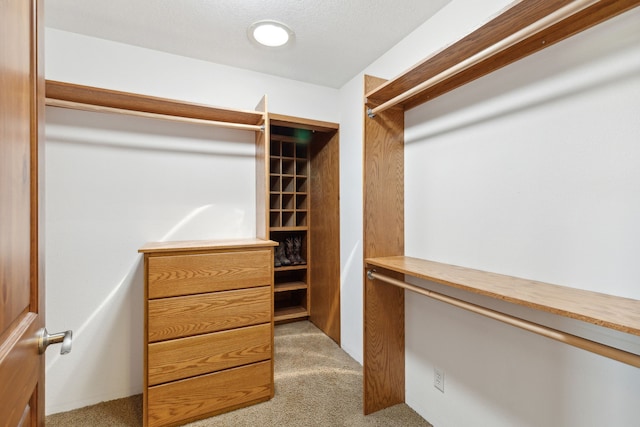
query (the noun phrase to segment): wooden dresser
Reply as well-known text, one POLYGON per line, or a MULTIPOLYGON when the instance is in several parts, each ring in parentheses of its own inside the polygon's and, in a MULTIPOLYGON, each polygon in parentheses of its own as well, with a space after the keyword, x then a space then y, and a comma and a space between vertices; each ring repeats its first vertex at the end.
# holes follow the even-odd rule
POLYGON ((277 243, 270 241, 253 239, 237 241, 196 241, 149 243, 138 250, 144 254, 145 280, 143 426, 167 426, 178 425, 270 399, 273 395, 273 248, 277 243))

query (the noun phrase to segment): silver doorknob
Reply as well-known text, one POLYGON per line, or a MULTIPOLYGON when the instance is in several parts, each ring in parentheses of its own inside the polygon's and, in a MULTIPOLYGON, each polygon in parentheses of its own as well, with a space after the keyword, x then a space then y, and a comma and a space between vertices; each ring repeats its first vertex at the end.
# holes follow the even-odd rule
POLYGON ((39 353, 42 354, 44 353, 49 345, 54 344, 62 343, 62 346, 60 352, 61 355, 65 355, 71 351, 72 343, 72 331, 70 330, 61 333, 49 334, 44 327, 40 332, 38 343, 39 353))

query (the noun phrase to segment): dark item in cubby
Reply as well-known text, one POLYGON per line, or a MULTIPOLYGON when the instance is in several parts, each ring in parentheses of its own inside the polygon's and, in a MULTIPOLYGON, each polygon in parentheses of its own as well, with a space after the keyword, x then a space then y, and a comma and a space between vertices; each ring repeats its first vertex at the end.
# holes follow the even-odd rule
POLYGON ((302 238, 301 236, 297 236, 293 238, 294 253, 296 257, 298 264, 306 264, 306 261, 302 258, 301 254, 302 242, 302 238))
POLYGON ((285 255, 285 246, 283 242, 279 242, 274 258, 274 263, 275 267, 288 266, 292 265, 292 261, 285 255))

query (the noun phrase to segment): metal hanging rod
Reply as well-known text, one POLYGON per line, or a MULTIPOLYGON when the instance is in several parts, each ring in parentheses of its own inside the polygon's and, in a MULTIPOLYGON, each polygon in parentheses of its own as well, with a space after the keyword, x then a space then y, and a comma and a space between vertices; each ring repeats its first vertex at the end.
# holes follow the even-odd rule
POLYGON ((264 131, 264 126, 209 120, 162 114, 110 107, 62 100, 51 98, 46 98, 45 102, 47 106, 81 110, 87 111, 123 114, 155 119, 169 120, 196 124, 220 127, 239 130, 256 131, 264 131))
POLYGON ((455 306, 520 328, 555 340, 579 348, 604 356, 635 367, 640 367, 640 355, 609 346, 580 337, 506 314, 470 303, 436 292, 416 286, 382 274, 377 273, 375 269, 369 269, 366 276, 371 280, 379 280, 455 306))
POLYGON ((524 28, 449 68, 418 85, 376 107, 367 109, 368 117, 373 118, 377 114, 390 108, 408 99, 421 92, 426 90, 447 79, 483 61, 557 23, 568 18, 586 8, 596 3, 601 0, 576 0, 524 28))

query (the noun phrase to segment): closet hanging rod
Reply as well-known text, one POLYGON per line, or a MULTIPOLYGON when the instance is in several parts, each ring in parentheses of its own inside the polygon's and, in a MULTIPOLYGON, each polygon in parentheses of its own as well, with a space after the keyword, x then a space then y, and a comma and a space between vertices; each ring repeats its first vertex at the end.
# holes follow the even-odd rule
POLYGON ((366 276, 371 280, 379 280, 398 287, 406 289, 451 305, 497 320, 569 345, 601 355, 635 367, 640 367, 640 355, 629 352, 551 328, 490 309, 483 307, 414 285, 405 282, 382 274, 377 273, 375 269, 369 269, 366 276))
POLYGON ((458 74, 483 61, 544 30, 549 27, 566 19, 588 7, 597 3, 601 0, 576 0, 539 20, 460 62, 399 95, 385 102, 374 108, 367 108, 367 115, 372 118, 379 113, 393 107, 414 96, 458 74))
POLYGON ((47 106, 96 112, 124 114, 148 118, 183 122, 193 124, 197 124, 220 127, 238 130, 257 131, 264 131, 264 126, 229 122, 208 120, 163 114, 132 110, 82 103, 71 101, 60 100, 52 98, 46 98, 45 102, 47 106))

